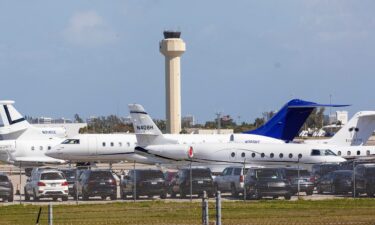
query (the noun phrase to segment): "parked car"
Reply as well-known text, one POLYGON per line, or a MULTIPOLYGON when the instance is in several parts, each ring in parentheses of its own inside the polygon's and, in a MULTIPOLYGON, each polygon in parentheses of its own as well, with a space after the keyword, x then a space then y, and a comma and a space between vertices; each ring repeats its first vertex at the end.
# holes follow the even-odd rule
POLYGON ((329 173, 323 176, 318 182, 316 188, 318 193, 320 194, 324 193, 339 194, 346 194, 350 192, 352 192, 353 188, 352 180, 353 172, 352 170, 337 170, 329 173))
POLYGON ((371 164, 375 163, 374 159, 370 158, 360 158, 358 159, 352 160, 348 160, 340 163, 340 170, 353 170, 354 168, 355 167, 361 164, 371 164))
POLYGON ((245 178, 245 185, 247 198, 261 199, 262 197, 269 196, 274 198, 278 198, 279 196, 283 196, 287 200, 291 199, 292 191, 290 183, 285 177, 284 168, 258 168, 256 169, 249 169, 245 178))
POLYGON ((191 175, 192 179, 190 181, 190 170, 189 168, 179 170, 173 180, 172 180, 170 188, 168 192, 170 193, 171 197, 176 197, 177 194, 179 194, 181 198, 185 198, 188 193, 190 196, 190 185, 192 185, 191 193, 194 194, 202 195, 204 190, 210 198, 214 196, 214 189, 212 176, 210 168, 191 168, 191 175))
POLYGON ((13 185, 9 177, 4 173, 0 173, 0 198, 4 201, 13 202, 13 185))
POLYGON ((74 189, 74 185, 76 181, 77 170, 76 169, 72 169, 66 168, 68 169, 58 169, 62 172, 63 172, 66 178, 68 183, 69 193, 70 197, 71 195, 72 197, 75 192, 74 189))
POLYGON ((336 163, 320 163, 318 164, 314 164, 312 167, 312 172, 314 183, 316 184, 318 183, 320 178, 329 173, 336 170, 340 170, 340 164, 336 163))
POLYGON ((305 192, 307 196, 308 195, 312 195, 315 186, 313 180, 311 173, 304 169, 292 168, 285 168, 285 176, 287 180, 289 180, 291 187, 293 195, 295 195, 298 191, 298 187, 300 192, 305 192))
POLYGON ((104 200, 109 196, 111 200, 115 200, 117 197, 117 183, 115 178, 110 170, 83 170, 79 178, 77 183, 74 185, 73 190, 74 190, 73 197, 75 198, 81 196, 83 200, 87 200, 91 197, 100 196, 104 200), (78 195, 75 193, 76 189, 78 191, 78 195))
POLYGON ((231 193, 233 197, 238 197, 239 193, 243 193, 244 187, 244 176, 246 173, 248 169, 240 166, 237 166, 233 167, 228 167, 223 170, 222 175, 215 176, 214 183, 215 192, 217 191, 221 191, 222 193, 229 192, 231 193))
POLYGON ((165 199, 167 194, 166 183, 164 177, 164 175, 161 170, 143 169, 138 169, 134 170, 130 170, 121 182, 120 189, 121 198, 125 200, 128 195, 134 196, 134 192, 137 199, 140 196, 145 196, 152 197, 156 195, 160 196, 160 198, 165 199))
POLYGON ((362 164, 355 167, 355 181, 356 195, 362 193, 366 193, 368 197, 373 197, 375 192, 375 164, 371 163, 373 164, 362 164))
POLYGON ((30 197, 32 197, 34 201, 38 201, 41 198, 52 198, 55 202, 59 197, 64 201, 68 201, 68 183, 63 173, 60 171, 53 169, 45 169, 41 170, 36 170, 32 172, 31 177, 28 178, 26 184, 24 188, 25 198, 26 201, 30 200, 30 197))

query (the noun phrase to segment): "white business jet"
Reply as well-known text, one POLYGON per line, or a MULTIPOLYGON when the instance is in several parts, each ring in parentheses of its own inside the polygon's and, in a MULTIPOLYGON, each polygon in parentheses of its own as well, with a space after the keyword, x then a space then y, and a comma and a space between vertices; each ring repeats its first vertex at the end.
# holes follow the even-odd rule
POLYGON ((64 132, 59 128, 37 128, 30 125, 20 113, 13 107, 14 101, 0 101, 0 116, 3 124, 0 128, 0 135, 4 140, 0 140, 0 161, 5 163, 14 164, 22 167, 35 166, 47 164, 60 164, 66 161, 52 158, 45 155, 46 152, 56 145, 62 142, 65 137, 64 132))
POLYGON ((293 165, 299 164, 308 167, 316 163, 331 162, 341 162, 346 160, 338 156, 329 149, 327 145, 315 145, 288 143, 261 143, 257 144, 251 143, 238 143, 234 142, 212 143, 180 143, 163 135, 151 118, 146 112, 142 106, 137 104, 130 104, 129 108, 137 140, 137 146, 134 151, 141 155, 157 160, 162 161, 166 164, 185 165, 192 163, 195 165, 204 165, 209 167, 214 171, 222 171, 222 167, 235 164, 249 164, 259 166, 270 166, 293 165))

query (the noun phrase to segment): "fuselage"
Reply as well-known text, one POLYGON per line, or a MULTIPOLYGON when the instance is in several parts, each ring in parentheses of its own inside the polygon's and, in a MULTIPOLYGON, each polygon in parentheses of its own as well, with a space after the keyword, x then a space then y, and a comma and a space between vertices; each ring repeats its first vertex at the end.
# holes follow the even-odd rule
MULTIPOLYGON (((67 140, 56 146, 50 151, 48 151, 47 155, 58 159, 67 160, 75 162, 79 161, 79 162, 83 161, 87 162, 92 161, 108 162, 131 161, 135 161, 141 163, 150 163, 148 164, 158 163, 160 160, 151 159, 134 153, 134 149, 137 145, 137 140, 135 134, 81 134, 67 140)), ((226 143, 230 142, 245 143, 253 143, 257 144, 262 143, 285 143, 281 140, 258 135, 242 134, 226 134, 208 135, 186 134, 166 134, 165 137, 169 139, 174 140, 179 144, 215 143, 226 143)))
POLYGON ((156 159, 165 160, 165 163, 172 160, 176 164, 182 165, 183 164, 188 165, 190 162, 204 164, 225 164, 229 165, 238 164, 242 165, 247 164, 257 166, 279 166, 283 165, 288 166, 303 165, 307 168, 316 163, 339 162, 346 161, 341 157, 337 156, 329 149, 327 145, 315 146, 300 144, 260 144, 226 143, 219 144, 215 143, 207 143, 203 144, 179 145, 168 144, 166 145, 158 145, 142 147, 137 147, 136 152, 142 155, 153 157, 156 159))
POLYGON ((62 139, 58 138, 49 138, 51 139, 35 140, 22 140, 24 139, 16 140, 4 140, 0 141, 0 161, 7 163, 17 164, 21 164, 21 166, 31 165, 52 164, 57 164, 64 163, 64 161, 47 156, 44 154, 62 141, 62 139))

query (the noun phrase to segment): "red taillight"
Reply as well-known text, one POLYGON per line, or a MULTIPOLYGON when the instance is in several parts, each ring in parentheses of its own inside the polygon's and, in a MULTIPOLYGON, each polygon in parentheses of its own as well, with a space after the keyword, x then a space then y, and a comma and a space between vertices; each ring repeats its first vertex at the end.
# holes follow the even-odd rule
POLYGON ((63 186, 68 186, 68 182, 66 181, 61 184, 63 186))
POLYGON ((42 182, 38 182, 37 185, 40 186, 46 186, 46 184, 42 182))
POLYGON ((240 175, 239 180, 240 182, 244 182, 244 176, 242 175, 240 175))
POLYGON ((110 180, 110 182, 112 185, 116 185, 116 180, 110 180))

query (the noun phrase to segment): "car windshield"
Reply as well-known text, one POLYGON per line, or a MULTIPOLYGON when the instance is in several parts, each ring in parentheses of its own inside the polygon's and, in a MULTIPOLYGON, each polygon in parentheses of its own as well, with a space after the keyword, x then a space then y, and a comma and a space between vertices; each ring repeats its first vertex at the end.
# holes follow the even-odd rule
POLYGON ((333 171, 338 170, 340 166, 337 164, 322 164, 324 165, 320 165, 313 170, 316 174, 323 175, 333 171))
POLYGON ((75 180, 76 171, 74 170, 63 170, 65 171, 61 171, 63 172, 65 176, 68 181, 73 180, 75 180))
POLYGON ((259 178, 270 178, 275 179, 279 178, 279 174, 278 170, 270 170, 266 169, 268 170, 257 170, 256 173, 256 177, 259 178))
MULTIPOLYGON (((298 177, 298 170, 286 170, 286 176, 289 177, 298 177)), ((299 170, 299 176, 310 176, 310 173, 306 170, 299 170)))
POLYGON ((321 171, 322 173, 326 173, 339 169, 339 165, 324 165, 323 167, 322 165, 321 171))
POLYGON ((375 167, 371 167, 373 168, 366 168, 366 176, 371 177, 375 177, 375 167))
POLYGON ((110 171, 92 171, 90 175, 90 180, 96 180, 109 179, 113 178, 113 177, 110 171))
POLYGON ((41 180, 61 180, 65 179, 62 173, 50 172, 48 173, 42 173, 41 176, 41 180))
MULTIPOLYGON (((192 177, 197 178, 204 178, 211 177, 211 173, 210 170, 202 169, 193 169, 192 172, 192 177)), ((191 173, 189 172, 191 171, 187 170, 187 174, 191 173)))
POLYGON ((352 172, 348 172, 350 171, 346 172, 337 173, 336 176, 337 179, 351 179, 352 177, 352 172))
POLYGON ((8 180, 7 176, 0 176, 0 182, 8 182, 8 180))
POLYGON ((137 171, 137 178, 145 180, 150 179, 164 178, 162 171, 156 170, 147 170, 143 171, 137 171))

